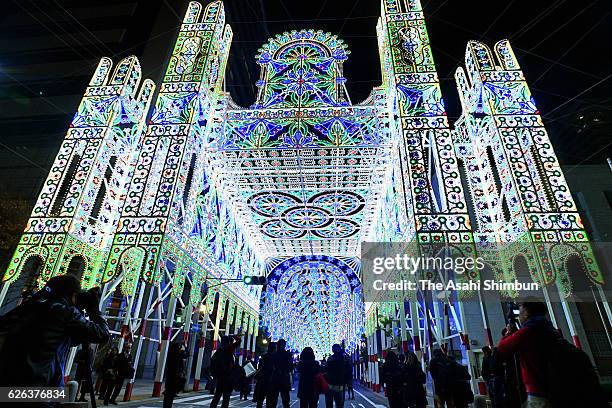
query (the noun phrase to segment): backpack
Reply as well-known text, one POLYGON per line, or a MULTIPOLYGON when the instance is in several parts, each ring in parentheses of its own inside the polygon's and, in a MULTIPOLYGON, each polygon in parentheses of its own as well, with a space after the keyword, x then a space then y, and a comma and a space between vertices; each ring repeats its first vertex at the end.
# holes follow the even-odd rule
POLYGON ((385 362, 382 367, 382 374, 383 380, 387 388, 391 389, 395 392, 399 392, 403 389, 404 385, 405 375, 402 365, 398 364, 392 365, 388 362, 385 362))
POLYGON ((436 362, 437 367, 437 371, 436 376, 434 379, 434 385, 436 389, 436 393, 438 394, 441 392, 449 392, 453 389, 455 382, 456 373, 456 369, 455 362, 445 357, 443 357, 436 362))
POLYGON ((460 397, 463 402, 472 403, 474 402, 474 395, 470 385, 471 376, 468 371, 467 367, 460 364, 456 362, 453 362, 453 367, 455 383, 455 391, 460 397))
POLYGON ((598 407, 607 407, 599 382, 599 379, 587 354, 560 336, 556 336, 544 346, 548 357, 546 361, 544 385, 547 391, 548 397, 553 407, 579 406, 598 407))

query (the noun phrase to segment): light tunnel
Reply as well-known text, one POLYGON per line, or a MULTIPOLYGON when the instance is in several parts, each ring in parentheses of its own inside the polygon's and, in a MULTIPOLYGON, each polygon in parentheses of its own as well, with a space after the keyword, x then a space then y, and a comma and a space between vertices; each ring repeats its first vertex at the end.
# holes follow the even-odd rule
POLYGON ((272 340, 276 341, 282 338, 287 340, 287 349, 298 352, 308 345, 313 348, 318 358, 331 354, 332 344, 342 344, 348 353, 353 351, 359 343, 364 327, 364 305, 361 292, 361 283, 358 275, 359 262, 354 258, 341 258, 319 255, 294 257, 275 262, 270 268, 262 313, 262 321, 272 340))

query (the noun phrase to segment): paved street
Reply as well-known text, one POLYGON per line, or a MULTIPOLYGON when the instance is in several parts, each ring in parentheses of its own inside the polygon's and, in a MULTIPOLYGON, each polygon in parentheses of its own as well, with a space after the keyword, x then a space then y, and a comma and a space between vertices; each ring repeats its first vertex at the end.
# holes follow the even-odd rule
MULTIPOLYGON (((383 395, 372 393, 369 389, 359 386, 355 386, 355 399, 345 401, 345 408, 383 408, 388 406, 386 399, 383 395)), ((213 396, 207 391, 202 392, 182 394, 174 400, 174 407, 180 408, 199 407, 208 407, 213 396)), ((162 407, 162 398, 156 398, 119 404, 125 406, 145 408, 155 408, 162 407)), ((231 396, 230 407, 241 408, 253 408, 257 405, 249 399, 248 401, 240 401, 238 393, 236 392, 231 396)), ((291 394, 291 399, 290 408, 299 408, 299 401, 294 390, 291 394)), ((325 408, 325 400, 322 395, 319 400, 319 408, 325 408)), ((281 406, 280 399, 278 405, 279 408, 281 406)))

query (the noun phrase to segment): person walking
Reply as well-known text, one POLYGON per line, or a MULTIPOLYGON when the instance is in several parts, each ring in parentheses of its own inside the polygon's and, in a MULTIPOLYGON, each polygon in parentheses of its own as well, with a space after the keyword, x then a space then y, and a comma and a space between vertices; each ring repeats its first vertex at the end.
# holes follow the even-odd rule
POLYGON ((405 382, 405 373, 402 366, 399 361, 397 354, 393 351, 388 351, 385 360, 380 369, 380 378, 385 387, 385 393, 387 397, 389 406, 391 408, 400 408, 404 407, 403 394, 405 382))
POLYGON ((316 378, 320 371, 320 365, 318 361, 316 361, 314 352, 311 347, 305 347, 300 355, 300 359, 297 366, 297 370, 299 378, 298 383, 297 396, 300 401, 300 408, 315 408, 318 406, 319 396, 319 391, 316 384, 316 378))
POLYGON ((404 387, 404 402, 408 408, 421 408, 426 406, 427 404, 425 385, 426 381, 426 375, 422 368, 420 363, 415 353, 409 351, 406 356, 404 367, 405 386, 404 387))
POLYGON ((123 387, 126 378, 130 378, 134 375, 134 370, 132 366, 131 352, 131 348, 129 344, 125 344, 121 353, 118 354, 114 360, 113 368, 114 374, 114 379, 105 390, 103 401, 103 405, 117 405, 116 399, 123 387))
POLYGON ((286 341, 283 339, 279 339, 276 346, 276 351, 271 355, 272 372, 269 389, 269 393, 266 399, 266 408, 275 408, 277 404, 279 395, 280 393, 283 408, 289 408, 290 402, 291 380, 291 374, 293 367, 293 358, 291 353, 285 349, 286 345, 286 341))
POLYGON ((174 399, 179 392, 183 390, 186 381, 185 364, 185 355, 183 343, 176 341, 169 346, 165 372, 165 386, 163 402, 163 408, 171 408, 173 404, 174 399))
POLYGON ((57 387, 64 387, 65 365, 71 346, 86 343, 103 343, 110 337, 109 329, 99 310, 99 287, 82 293, 79 280, 74 275, 62 275, 51 278, 44 288, 26 300, 22 304, 0 317, 0 336, 3 340, 0 346, 0 386, 57 387), (86 318, 81 309, 85 310, 89 318, 86 318))
POLYGON ((210 408, 216 408, 222 397, 221 408, 228 408, 232 391, 233 391, 236 379, 233 376, 233 370, 236 364, 234 355, 236 350, 240 343, 240 336, 235 337, 233 343, 229 336, 222 336, 220 349, 216 350, 211 359, 211 373, 215 380, 215 392, 210 404, 210 408))
POLYGON ((481 374, 486 385, 488 394, 490 398, 492 408, 500 408, 504 406, 505 367, 498 360, 497 353, 497 349, 491 350, 490 346, 486 346, 482 348, 483 354, 484 354, 482 364, 481 374))
POLYGON ((344 389, 352 377, 351 370, 351 366, 340 345, 335 343, 332 347, 332 355, 326 360, 325 377, 329 386, 329 391, 326 393, 325 398, 326 408, 333 408, 335 403, 336 408, 343 408, 344 404, 344 389))
POLYGON ((271 341, 268 345, 267 350, 259 359, 257 370, 255 374, 255 380, 256 382, 253 397, 253 401, 257 403, 257 408, 262 408, 269 392, 271 379, 273 370, 272 357, 273 354, 276 350, 276 343, 271 341))
POLYGON ((436 399, 438 407, 453 407, 453 390, 455 378, 454 377, 453 362, 443 353, 441 349, 434 349, 432 358, 429 363, 429 370, 434 383, 434 398, 436 399))

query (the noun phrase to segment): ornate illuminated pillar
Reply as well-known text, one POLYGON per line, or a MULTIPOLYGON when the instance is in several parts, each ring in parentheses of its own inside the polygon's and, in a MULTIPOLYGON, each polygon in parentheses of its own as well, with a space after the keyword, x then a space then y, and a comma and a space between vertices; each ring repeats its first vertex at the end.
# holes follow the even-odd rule
POLYGON ((576 345, 580 344, 569 308, 572 292, 572 279, 586 279, 590 287, 599 288, 604 283, 586 233, 542 120, 523 73, 508 41, 502 40, 495 44, 493 52, 486 44, 475 41, 468 42, 465 59, 466 67, 458 69, 455 75, 464 113, 457 122, 455 135, 457 152, 465 161, 471 195, 475 201, 477 224, 476 239, 482 243, 498 243, 500 249, 494 253, 502 255, 490 261, 501 274, 497 277, 512 282, 519 277, 519 270, 513 261, 519 256, 525 259, 531 279, 543 285, 543 296, 548 306, 553 324, 555 317, 551 296, 556 296, 561 304, 567 325, 576 345), (568 271, 566 262, 570 256, 578 256, 584 271, 568 271))
MULTIPOLYGON (((419 0, 382 0, 382 14, 377 27, 384 86, 388 91, 390 116, 395 119, 390 129, 398 132, 398 152, 401 168, 402 191, 404 196, 402 205, 414 224, 413 240, 418 244, 414 256, 435 256, 443 246, 451 245, 465 256, 469 256, 468 251, 473 253, 473 238, 452 137, 441 93, 425 23, 425 17, 419 0)), ((446 271, 426 271, 421 279, 441 280, 446 271)), ((476 270, 471 270, 462 275, 455 275, 454 279, 475 279, 479 276, 476 270)), ((472 371, 474 363, 469 349, 465 348, 464 354, 472 371)), ((461 296, 470 296, 469 292, 462 292, 461 296)), ((415 337, 415 350, 419 347, 415 337)), ((448 296, 443 301, 449 303, 448 296)), ((431 330, 426 323, 426 330, 431 330)))
POLYGON ((144 250, 142 269, 138 274, 147 281, 158 284, 160 277, 155 268, 160 256, 171 255, 180 258, 188 258, 183 247, 187 235, 191 233, 197 216, 197 197, 203 189, 206 145, 215 105, 220 97, 224 71, 232 35, 230 27, 225 25, 222 2, 215 1, 203 8, 199 3, 191 2, 181 25, 177 40, 166 71, 147 130, 123 209, 103 279, 110 280, 115 276, 122 257, 127 249, 136 248, 144 250))
MULTIPOLYGON (((145 119, 154 88, 154 83, 148 79, 141 82, 141 67, 136 57, 132 56, 120 61, 114 69, 110 58, 102 58, 85 92, 37 200, 23 234, 3 279, 4 284, 0 296, 0 306, 8 291, 9 285, 15 282, 28 262, 38 258, 41 272, 31 278, 39 287, 53 276, 66 273, 70 266, 71 272, 79 276, 84 287, 99 285, 101 280, 100 268, 106 258, 124 201, 129 178, 134 169, 137 154, 141 147, 145 119)), ((36 273, 28 269, 25 273, 36 273)))

